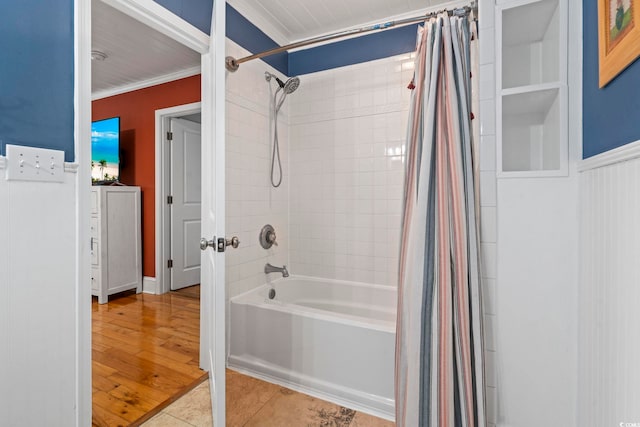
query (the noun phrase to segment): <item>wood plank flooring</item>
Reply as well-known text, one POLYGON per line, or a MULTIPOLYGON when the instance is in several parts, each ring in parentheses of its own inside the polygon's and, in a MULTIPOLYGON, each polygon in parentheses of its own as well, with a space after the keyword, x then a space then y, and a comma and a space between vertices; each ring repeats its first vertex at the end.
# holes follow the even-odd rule
POLYGON ((93 426, 103 427, 139 425, 206 379, 208 374, 198 368, 199 348, 199 325, 200 313, 199 286, 162 295, 154 295, 129 293, 111 297, 109 303, 100 305, 95 297, 92 306, 92 366, 93 426))

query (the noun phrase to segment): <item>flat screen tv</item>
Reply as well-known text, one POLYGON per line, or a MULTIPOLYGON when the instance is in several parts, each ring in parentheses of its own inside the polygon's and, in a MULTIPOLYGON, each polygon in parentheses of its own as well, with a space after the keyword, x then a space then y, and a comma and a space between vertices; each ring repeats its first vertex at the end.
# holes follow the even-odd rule
POLYGON ((92 181, 94 183, 115 182, 119 181, 120 169, 120 155, 119 151, 120 141, 120 117, 106 119, 92 122, 91 134, 92 146, 91 159, 92 181))

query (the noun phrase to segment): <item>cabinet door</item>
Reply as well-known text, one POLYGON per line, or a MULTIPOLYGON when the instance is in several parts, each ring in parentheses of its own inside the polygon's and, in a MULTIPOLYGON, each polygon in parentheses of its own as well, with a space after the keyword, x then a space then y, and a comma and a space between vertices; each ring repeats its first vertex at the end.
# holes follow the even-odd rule
POLYGON ((141 248, 140 235, 140 202, 139 191, 131 187, 130 191, 123 190, 117 191, 106 191, 106 210, 102 216, 103 237, 106 241, 102 242, 107 253, 105 260, 107 264, 101 267, 107 269, 107 281, 106 285, 109 294, 137 287, 140 281, 141 248))

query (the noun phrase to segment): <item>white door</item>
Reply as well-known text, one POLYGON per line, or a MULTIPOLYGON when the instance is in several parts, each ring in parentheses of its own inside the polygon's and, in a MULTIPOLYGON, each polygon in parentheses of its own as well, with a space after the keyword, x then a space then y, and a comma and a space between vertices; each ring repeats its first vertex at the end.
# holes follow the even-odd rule
POLYGON ((171 212, 171 259, 173 264, 171 270, 171 289, 175 290, 194 285, 200 284, 200 267, 201 257, 199 245, 201 234, 201 137, 200 124, 177 118, 172 118, 169 123, 173 137, 170 145, 171 150, 170 192, 172 197, 171 212))
POLYGON ((202 56, 202 167, 202 234, 205 244, 210 241, 214 246, 204 247, 201 260, 201 344, 200 362, 203 369, 209 370, 214 427, 225 427, 225 371, 226 367, 225 314, 226 297, 225 284, 225 252, 216 252, 216 238, 225 237, 225 39, 225 1, 214 0, 209 52, 202 56))

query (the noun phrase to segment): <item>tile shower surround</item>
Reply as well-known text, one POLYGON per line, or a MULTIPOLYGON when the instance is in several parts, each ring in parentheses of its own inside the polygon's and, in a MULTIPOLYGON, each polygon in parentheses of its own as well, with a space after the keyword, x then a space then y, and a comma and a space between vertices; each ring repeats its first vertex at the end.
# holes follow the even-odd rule
MULTIPOLYGON (((268 181, 270 161, 268 91, 263 71, 275 71, 261 61, 246 62, 232 78, 228 76, 227 183, 227 235, 238 235, 243 243, 237 252, 230 252, 227 258, 227 282, 230 297, 264 284, 263 263, 287 264, 291 273, 396 286, 399 241, 404 173, 404 143, 411 93, 406 88, 413 74, 413 55, 406 54, 301 76, 301 86, 286 101, 280 116, 281 150, 283 161, 284 179, 281 189, 272 189, 268 181), (266 220, 276 226, 280 246, 267 252, 257 245, 257 233, 266 220)), ((494 427, 496 419, 496 354, 492 330, 496 322, 496 189, 494 93, 493 5, 482 3, 480 7, 480 28, 486 37, 480 39, 480 62, 479 103, 481 135, 480 147, 481 235, 486 343, 486 372, 489 427, 494 427)), ((229 54, 240 58, 247 52, 228 41, 229 54)))
POLYGON ((404 141, 411 93, 407 86, 413 75, 413 55, 400 55, 394 57, 302 76, 301 87, 291 100, 290 121, 291 127, 290 162, 291 170, 290 205, 291 271, 297 274, 333 279, 348 280, 395 286, 396 282, 401 219, 404 172, 404 141))
MULTIPOLYGON (((239 248, 229 251, 226 256, 227 296, 232 297, 265 283, 264 265, 268 262, 280 266, 288 263, 289 247, 288 227, 289 215, 288 116, 289 103, 296 92, 288 98, 279 114, 279 132, 280 148, 283 170, 283 182, 277 189, 271 186, 269 176, 270 170, 269 105, 270 99, 269 86, 265 79, 265 71, 284 77, 262 61, 245 62, 236 73, 227 75, 226 130, 227 139, 226 150, 226 236, 238 236, 241 243, 239 248), (266 250, 259 245, 258 238, 260 230, 267 223, 273 225, 276 231, 278 245, 266 250)), ((247 56, 248 52, 227 39, 227 54, 237 57, 247 56)))
MULTIPOLYGON (((269 88, 264 78, 264 71, 278 73, 261 61, 247 62, 238 72, 227 78, 227 234, 239 236, 242 245, 227 255, 227 284, 230 297, 262 285, 266 279, 262 269, 267 261, 275 265, 287 264, 291 273, 396 286, 396 282, 404 173, 404 145, 410 93, 406 87, 412 76, 412 55, 400 56, 302 76, 300 88, 287 98, 279 117, 280 144, 284 178, 281 187, 274 189, 269 184, 270 158, 269 88), (267 222, 275 226, 279 245, 266 251, 257 242, 259 231, 267 222), (296 144, 288 144, 291 137, 296 144)), ((228 54, 242 56, 247 52, 228 40, 228 54)))

